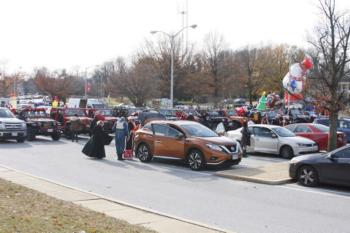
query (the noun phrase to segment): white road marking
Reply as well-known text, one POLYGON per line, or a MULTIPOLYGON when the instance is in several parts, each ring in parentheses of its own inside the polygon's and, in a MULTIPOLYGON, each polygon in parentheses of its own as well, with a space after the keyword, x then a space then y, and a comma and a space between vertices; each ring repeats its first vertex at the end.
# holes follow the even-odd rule
POLYGON ((277 186, 278 188, 291 189, 289 190, 300 191, 310 193, 324 195, 322 196, 339 197, 337 198, 342 197, 348 199, 350 199, 350 193, 341 191, 337 191, 326 189, 313 188, 303 187, 299 186, 295 184, 293 186, 293 184, 291 185, 287 185, 277 186), (318 189, 319 190, 314 190, 314 189, 318 189))

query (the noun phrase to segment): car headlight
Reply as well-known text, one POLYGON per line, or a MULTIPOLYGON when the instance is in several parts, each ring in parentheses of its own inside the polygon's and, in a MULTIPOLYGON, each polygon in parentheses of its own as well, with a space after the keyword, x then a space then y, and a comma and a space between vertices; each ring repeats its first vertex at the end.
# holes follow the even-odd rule
POLYGON ((26 123, 24 122, 22 122, 21 125, 22 128, 26 128, 26 123))
POLYGON ((218 151, 222 151, 222 148, 220 146, 213 144, 206 144, 208 148, 210 148, 212 150, 218 151))
POLYGON ((0 122, 0 129, 5 129, 5 124, 2 122, 0 122))

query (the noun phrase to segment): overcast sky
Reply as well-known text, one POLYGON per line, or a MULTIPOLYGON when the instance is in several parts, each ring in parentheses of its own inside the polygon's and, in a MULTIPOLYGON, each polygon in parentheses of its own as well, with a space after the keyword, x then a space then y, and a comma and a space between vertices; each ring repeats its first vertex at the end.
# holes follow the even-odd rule
MULTIPOLYGON (((199 25, 196 29, 189 30, 189 41, 194 43, 199 50, 203 42, 204 35, 210 32, 216 32, 223 35, 229 47, 235 49, 250 44, 287 43, 292 45, 305 46, 307 32, 311 32, 319 17, 318 0, 150 0, 0 0, 0 70, 6 69, 6 72, 29 71, 36 67, 46 66, 50 69, 58 69, 63 68, 72 69, 78 67, 83 70, 120 56, 130 58, 142 45, 146 39, 156 40, 157 36, 149 34, 151 30, 160 30, 171 33, 179 30, 182 26, 183 16, 180 11, 185 11, 188 4, 188 23, 199 25)), ((350 0, 336 0, 338 9, 342 11, 350 10, 350 0)))

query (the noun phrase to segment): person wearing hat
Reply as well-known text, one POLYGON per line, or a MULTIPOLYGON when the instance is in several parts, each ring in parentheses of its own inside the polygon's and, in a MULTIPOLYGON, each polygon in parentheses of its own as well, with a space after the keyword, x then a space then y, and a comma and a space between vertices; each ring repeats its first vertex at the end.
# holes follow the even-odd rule
POLYGON ((115 132, 115 139, 116 151, 118 158, 118 160, 124 160, 123 157, 123 153, 125 149, 126 144, 126 140, 129 134, 128 125, 125 119, 125 117, 120 117, 115 123, 113 127, 113 128, 115 132))
POLYGON ((105 157, 104 139, 106 134, 103 129, 104 123, 103 121, 98 121, 92 132, 92 136, 88 142, 85 145, 82 152, 86 155, 94 158, 101 159, 105 157))

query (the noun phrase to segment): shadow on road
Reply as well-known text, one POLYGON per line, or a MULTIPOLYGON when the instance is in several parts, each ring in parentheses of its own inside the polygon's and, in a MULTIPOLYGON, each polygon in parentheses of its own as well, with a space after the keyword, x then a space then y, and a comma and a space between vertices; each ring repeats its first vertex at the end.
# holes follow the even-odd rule
POLYGON ((125 160, 121 161, 117 160, 115 161, 107 159, 100 159, 102 160, 97 159, 89 158, 98 162, 108 165, 113 166, 120 168, 124 168, 131 169, 130 166, 138 169, 149 170, 156 170, 151 167, 147 165, 140 164, 139 162, 131 160, 125 160))
POLYGON ((30 148, 33 146, 27 142, 22 143, 18 143, 15 141, 9 141, 5 140, 7 141, 0 141, 0 149, 17 149, 26 148, 30 148))
POLYGON ((272 154, 256 153, 250 153, 249 152, 248 157, 250 156, 254 156, 254 158, 269 159, 278 159, 282 161, 288 161, 288 159, 285 159, 281 157, 278 155, 272 154))
POLYGON ((52 140, 50 137, 35 137, 37 138, 33 141, 31 142, 35 145, 62 145, 68 143, 64 141, 61 140, 63 139, 61 139, 57 141, 52 140))

